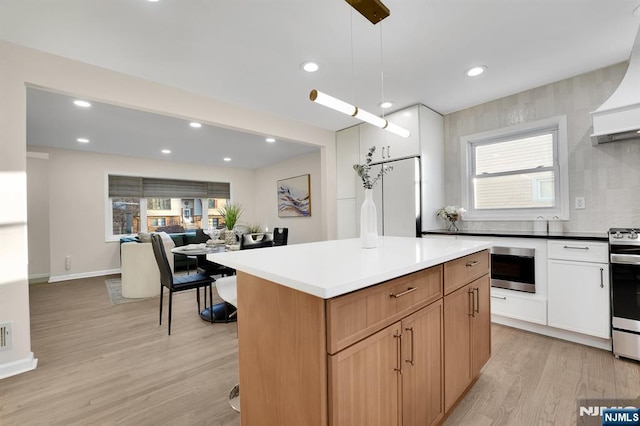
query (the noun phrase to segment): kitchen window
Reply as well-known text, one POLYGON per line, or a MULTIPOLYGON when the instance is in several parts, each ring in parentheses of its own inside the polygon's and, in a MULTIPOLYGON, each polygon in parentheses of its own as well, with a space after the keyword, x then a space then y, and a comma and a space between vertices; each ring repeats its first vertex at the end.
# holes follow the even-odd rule
POLYGON ((538 217, 568 219, 568 184, 566 134, 566 117, 562 116, 467 136, 461 137, 462 167, 462 205, 468 206, 465 220, 534 220, 538 217))

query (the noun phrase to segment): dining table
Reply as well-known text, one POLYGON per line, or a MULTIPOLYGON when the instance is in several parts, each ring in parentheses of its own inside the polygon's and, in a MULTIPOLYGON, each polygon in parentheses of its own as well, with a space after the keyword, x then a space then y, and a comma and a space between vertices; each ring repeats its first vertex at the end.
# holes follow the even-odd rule
MULTIPOLYGON (((239 249, 239 245, 231 246, 225 245, 223 240, 218 243, 203 243, 174 247, 171 251, 174 255, 191 256, 196 257, 196 269, 203 269, 212 276, 218 274, 227 275, 236 272, 231 269, 207 260, 205 255, 215 253, 221 253, 227 251, 234 251, 239 249)), ((211 306, 206 306, 206 291, 205 293, 205 307, 200 313, 200 317, 206 321, 211 322, 211 316, 210 312, 213 308, 213 323, 225 323, 237 321, 237 316, 228 316, 237 309, 225 301, 215 304, 211 301, 211 306)))

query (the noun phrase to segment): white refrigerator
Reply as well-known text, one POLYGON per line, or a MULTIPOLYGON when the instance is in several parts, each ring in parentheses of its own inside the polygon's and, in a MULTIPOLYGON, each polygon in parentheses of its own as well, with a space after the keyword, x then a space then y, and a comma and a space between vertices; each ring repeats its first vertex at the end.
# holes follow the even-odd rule
MULTIPOLYGON (((373 199, 376 206, 378 225, 378 235, 392 236, 415 237, 420 236, 422 228, 421 223, 422 219, 421 210, 421 184, 420 157, 413 157, 404 159, 377 164, 372 166, 370 176, 375 177, 379 172, 381 167, 392 167, 391 171, 387 172, 376 184, 373 189, 373 199)), ((364 199, 364 189, 360 183, 356 195, 356 206, 361 206, 364 199)), ((356 217, 357 233, 359 236, 360 220, 360 212, 358 207, 356 217)))

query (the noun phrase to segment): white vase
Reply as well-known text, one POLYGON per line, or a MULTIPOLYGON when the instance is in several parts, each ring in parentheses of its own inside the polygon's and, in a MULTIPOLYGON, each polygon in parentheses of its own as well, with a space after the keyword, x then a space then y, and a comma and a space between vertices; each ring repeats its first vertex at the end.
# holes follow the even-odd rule
POLYGON ((377 216, 376 207, 372 197, 372 189, 365 189, 365 199, 361 207, 360 226, 360 236, 362 248, 373 248, 377 247, 378 234, 377 231, 377 216))

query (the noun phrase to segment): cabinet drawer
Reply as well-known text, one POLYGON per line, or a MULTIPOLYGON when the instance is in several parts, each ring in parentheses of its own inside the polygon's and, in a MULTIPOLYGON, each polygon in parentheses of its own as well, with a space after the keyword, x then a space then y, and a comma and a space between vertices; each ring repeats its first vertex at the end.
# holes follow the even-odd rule
POLYGON ((489 251, 485 250, 445 263, 444 266, 444 293, 445 295, 482 276, 489 272, 489 251))
POLYGON ((545 300, 541 299, 526 298, 501 294, 497 294, 491 293, 491 313, 497 315, 544 325, 547 325, 547 305, 545 300))
POLYGON ((411 274, 348 294, 327 300, 326 304, 327 330, 327 349, 330 354, 335 353, 424 306, 442 297, 442 285, 443 279, 442 264, 434 267, 411 274))
POLYGON ((548 259, 569 260, 591 262, 608 263, 608 244, 599 242, 574 240, 561 240, 557 241, 548 241, 548 259))

